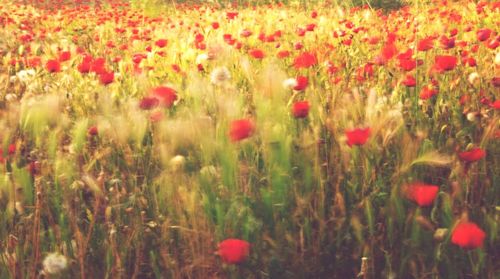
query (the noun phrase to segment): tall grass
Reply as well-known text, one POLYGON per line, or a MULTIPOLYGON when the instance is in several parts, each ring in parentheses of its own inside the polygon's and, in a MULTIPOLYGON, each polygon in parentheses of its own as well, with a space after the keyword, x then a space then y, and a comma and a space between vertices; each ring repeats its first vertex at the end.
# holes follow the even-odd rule
MULTIPOLYGON (((0 33, 1 48, 6 50, 0 65, 0 125, 1 129, 0 198, 0 278, 40 277, 45 256, 55 251, 68 257, 68 268, 54 278, 356 278, 493 278, 497 271, 499 174, 498 111, 481 103, 481 97, 498 98, 491 83, 495 52, 481 44, 475 56, 479 63, 475 69, 461 65, 452 71, 436 76, 441 92, 426 102, 418 98, 419 90, 431 80, 426 72, 432 68, 435 55, 445 52, 437 46, 429 52, 414 54, 424 62, 418 68, 416 88, 405 87, 402 82, 406 75, 394 61, 377 68, 372 76, 357 71, 380 52, 388 29, 400 28, 398 46, 401 51, 414 47, 413 28, 419 26, 417 37, 442 32, 443 26, 421 17, 436 6, 423 4, 384 14, 368 9, 320 9, 321 5, 308 3, 320 13, 318 19, 310 19, 310 10, 302 11, 286 5, 280 8, 238 8, 238 17, 229 22, 225 9, 193 9, 188 6, 167 7, 168 14, 142 1, 137 10, 121 6, 87 11, 69 8, 58 12, 8 4, 0 8, 19 22, 39 13, 31 27, 34 33, 62 28, 29 43, 30 53, 18 37, 19 23, 8 24, 0 33), (449 242, 455 224, 464 217, 475 221, 488 235, 482 248, 467 251, 449 242), (241 265, 225 265, 216 254, 217 243, 226 238, 240 238, 251 242, 251 256, 241 265), (93 73, 83 75, 76 69, 83 59, 75 49, 79 46, 94 57, 104 56, 107 66, 117 73, 114 83, 104 86, 93 73), (172 107, 151 111, 139 109, 140 99, 156 86, 165 84, 175 89, 179 98, 172 107), (433 205, 421 208, 407 199, 404 185, 418 180, 441 187, 433 205), (381 42, 371 46, 354 32, 350 47, 331 34, 345 27, 345 19, 369 29, 366 36, 381 36, 381 42), (251 118, 257 127, 253 137, 233 143, 228 136, 232 119, 251 118), (464 164, 455 155, 469 144, 487 149, 487 156, 464 171, 464 164), (282 29, 281 48, 293 51, 292 57, 277 60, 275 44, 266 44, 256 39, 260 31, 270 33, 282 29), (372 133, 366 145, 348 147, 344 130, 370 126, 372 133), (72 51, 61 73, 49 73, 42 65, 61 50, 72 51), (304 50, 315 52, 321 62, 309 69, 294 69, 293 58, 304 50), (240 52, 223 42, 223 33, 239 38, 242 27, 257 33, 246 40, 240 52), (283 80, 300 74, 309 77, 309 87, 301 92, 283 88, 283 80), (306 99, 313 105, 306 119, 294 119, 290 112, 293 102, 306 99), (39 55, 43 62, 29 79, 20 78, 18 73, 28 69, 23 59, 39 55), (221 66, 228 67, 232 79, 222 84, 211 84, 210 71, 221 66), (315 21, 317 30, 299 38, 295 28, 315 21), (132 58, 137 53, 147 54, 141 63, 142 73, 134 73, 132 58), (195 30, 205 36, 207 50, 194 48, 195 30), (263 60, 252 59, 246 51, 257 46, 267 53, 263 60), (197 71, 196 58, 202 53, 213 55, 212 60, 202 61, 205 71, 197 71), (469 83, 466 76, 474 70, 481 76, 481 83, 469 83), (157 38, 169 39, 167 47, 160 49, 153 45, 157 38), (465 109, 480 115, 472 121, 467 120, 465 109), (457 101, 466 93, 471 97, 464 107, 457 101), (300 40, 306 49, 293 52, 294 43, 300 40), (340 68, 329 75, 326 60, 340 68), (145 40, 131 40, 134 27, 138 34, 145 40), (222 24, 218 30, 209 27, 214 20, 222 24), (88 132, 93 125, 99 130, 95 137, 88 132), (179 65, 180 73, 172 70, 171 64, 179 65), (445 232, 444 237, 435 237, 439 229, 445 232), (116 27, 127 29, 120 35, 116 27), (161 120, 151 120, 159 113, 161 120), (152 45, 149 55, 145 48, 152 45)), ((472 9, 452 3, 440 10, 456 11, 480 26, 494 28, 496 12, 488 9, 480 18, 472 9)), ((460 40, 474 41, 472 33, 460 32, 460 40)), ((458 48, 447 51, 458 56, 458 48)), ((465 23, 456 27, 463 31, 465 23)))

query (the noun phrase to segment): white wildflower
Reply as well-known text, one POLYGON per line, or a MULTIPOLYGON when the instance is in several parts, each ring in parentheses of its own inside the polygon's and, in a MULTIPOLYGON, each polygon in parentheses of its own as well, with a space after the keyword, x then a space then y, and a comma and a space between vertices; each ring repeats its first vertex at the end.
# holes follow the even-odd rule
POLYGON ((467 113, 466 117, 468 121, 473 122, 477 120, 477 113, 475 112, 471 112, 467 113))
POLYGON ((474 84, 475 81, 479 78, 479 74, 476 72, 474 72, 470 74, 469 73, 468 80, 470 84, 474 84))
POLYGON ((65 269, 66 269, 67 265, 67 260, 65 256, 58 253, 52 253, 48 255, 47 255, 45 259, 43 261, 43 272, 46 274, 55 274, 59 273, 65 269))
POLYGON ((184 165, 186 160, 184 156, 180 155, 176 155, 170 160, 169 164, 173 171, 177 171, 182 169, 184 165))
POLYGON ((292 89, 297 86, 297 80, 294 78, 289 78, 285 80, 284 80, 282 84, 283 86, 283 88, 288 89, 292 89))
POLYGON ((209 59, 209 58, 208 54, 204 53, 200 54, 196 57, 196 64, 201 64, 205 61, 209 59))
POLYGON ((500 52, 496 53, 494 61, 495 65, 500 65, 500 52))
POLYGON ((218 67, 213 70, 211 74, 211 83, 217 85, 221 84, 230 79, 231 79, 231 76, 229 70, 225 67, 218 67))

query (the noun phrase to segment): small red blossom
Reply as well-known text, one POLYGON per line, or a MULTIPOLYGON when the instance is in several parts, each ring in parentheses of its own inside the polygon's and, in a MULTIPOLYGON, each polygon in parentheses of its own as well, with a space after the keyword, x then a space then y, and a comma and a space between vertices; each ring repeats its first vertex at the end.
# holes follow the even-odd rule
POLYGON ((478 161, 484 157, 485 157, 486 153, 483 149, 477 147, 468 151, 464 151, 459 153, 458 155, 461 160, 467 162, 467 163, 474 162, 478 161))
POLYGON ((305 76, 299 76, 296 78, 297 84, 293 89, 297 91, 301 91, 305 90, 308 85, 308 78, 305 76))
POLYGON ((87 134, 90 136, 97 136, 98 134, 98 130, 97 126, 90 126, 92 127, 88 128, 87 134))
POLYGON ((41 169, 41 165, 39 161, 33 161, 29 163, 27 168, 31 175, 34 176, 38 174, 40 174, 41 169))
POLYGON ((12 143, 13 144, 9 144, 7 152, 8 152, 8 155, 14 155, 16 151, 16 144, 12 143))
POLYGON ((250 55, 254 58, 259 59, 263 59, 265 57, 265 53, 262 50, 258 49, 251 49, 249 52, 250 55))
POLYGON ((249 137, 253 135, 255 128, 255 126, 252 120, 248 119, 238 119, 238 120, 231 121, 229 134, 231 141, 235 142, 240 141, 249 137))
POLYGON ((500 77, 493 77, 491 80, 492 85, 495 87, 500 87, 500 77))
POLYGON ((460 222, 453 231, 451 235, 451 242, 456 245, 460 246, 461 248, 468 249, 474 249, 483 246, 483 243, 486 236, 485 232, 478 226, 472 222, 460 222))
POLYGON ((168 108, 172 107, 172 106, 177 99, 177 94, 175 90, 169 87, 165 86, 160 86, 155 88, 151 90, 152 95, 159 99, 161 104, 165 107, 168 108))
POLYGON ((225 263, 232 264, 237 264, 241 263, 246 260, 249 254, 250 250, 250 244, 246 241, 238 239, 226 239, 218 244, 218 249, 217 253, 225 263))
POLYGON ((239 13, 237 12, 228 12, 227 11, 226 16, 228 20, 232 20, 237 16, 238 16, 239 13))
POLYGON ((405 80, 404 79, 402 83, 406 86, 409 87, 415 87, 416 85, 416 80, 413 76, 409 75, 408 75, 405 80))
POLYGON ((434 44, 434 40, 432 37, 428 37, 423 39, 418 42, 417 47, 418 51, 427 51, 433 48, 434 44))
POLYGON ((92 62, 91 66, 90 71, 95 73, 99 75, 106 72, 105 65, 106 62, 105 58, 100 57, 100 58, 93 59, 91 62, 92 62))
POLYGON ((428 85, 423 87, 419 95, 420 99, 425 100, 429 99, 438 94, 438 92, 434 86, 435 85, 428 85))
POLYGON ((295 58, 294 62, 294 66, 296 69, 305 68, 309 68, 317 64, 319 62, 318 61, 315 54, 310 52, 304 52, 295 58))
POLYGON ((397 49, 395 44, 393 43, 388 43, 382 48, 381 55, 383 61, 388 61, 396 55, 398 50, 397 49))
POLYGON ((59 54, 59 60, 60 62, 64 62, 70 60, 71 58, 71 52, 69 51, 64 51, 59 54))
POLYGON ((241 37, 245 37, 245 38, 250 36, 254 33, 253 32, 247 29, 245 29, 241 31, 240 35, 241 37))
POLYGON ((143 110, 150 110, 157 107, 159 104, 159 100, 155 97, 143 97, 140 102, 139 105, 139 107, 143 110))
POLYGON ((61 70, 61 66, 59 61, 55 60, 48 60, 46 64, 46 68, 48 72, 55 73, 60 72, 61 70))
POLYGON ((450 49, 455 47, 455 38, 449 38, 445 36, 442 36, 440 40, 441 46, 442 44, 443 49, 450 49))
POLYGON ((490 107, 497 110, 500 110, 500 99, 498 100, 496 100, 490 104, 490 107))
POLYGON ((439 72, 443 72, 452 70, 456 67, 458 59, 454 56, 446 55, 439 55, 435 57, 435 62, 434 66, 437 71, 439 72))
POLYGON ((487 28, 483 29, 478 30, 476 34, 477 36, 478 41, 485 41, 489 39, 492 33, 492 30, 487 28))
POLYGON ((156 41, 155 44, 157 47, 162 48, 166 46, 167 46, 168 42, 168 40, 164 39, 160 39, 156 41))
POLYGON ((408 186, 408 193, 407 191, 408 198, 416 203, 421 207, 429 206, 433 204, 439 190, 439 187, 435 185, 430 185, 419 182, 416 182, 408 186))
POLYGON ((307 101, 299 101, 294 103, 292 109, 292 113, 295 118, 306 118, 308 115, 310 108, 310 103, 307 101))
POLYGON ((347 143, 351 148, 354 144, 359 146, 364 145, 367 141, 371 134, 371 130, 368 126, 367 128, 358 128, 350 130, 345 130, 345 134, 347 138, 347 143))
POLYGON ((283 51, 279 51, 277 54, 277 57, 281 59, 288 57, 290 54, 290 52, 286 50, 281 50, 283 51))
POLYGON ((107 85, 113 82, 114 80, 114 72, 112 71, 109 72, 105 71, 99 74, 99 78, 100 82, 104 85, 107 85))
POLYGON ((417 64, 417 62, 415 59, 411 59, 411 58, 409 59, 399 59, 399 67, 403 70, 407 72, 408 72, 416 68, 417 64))

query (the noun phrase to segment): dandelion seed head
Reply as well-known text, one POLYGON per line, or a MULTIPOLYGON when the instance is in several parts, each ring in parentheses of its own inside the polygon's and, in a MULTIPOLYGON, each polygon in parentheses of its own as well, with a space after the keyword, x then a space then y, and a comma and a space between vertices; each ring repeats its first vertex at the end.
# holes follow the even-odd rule
POLYGON ((57 274, 63 271, 67 266, 67 260, 65 256, 58 253, 50 253, 43 261, 43 271, 47 274, 57 274))
POLYGON ((289 78, 285 80, 284 80, 282 84, 283 86, 283 88, 288 89, 292 89, 298 85, 297 80, 294 78, 289 78))
POLYGON ((217 85, 219 85, 231 79, 231 75, 229 71, 226 67, 218 67, 213 70, 211 74, 211 83, 217 85))

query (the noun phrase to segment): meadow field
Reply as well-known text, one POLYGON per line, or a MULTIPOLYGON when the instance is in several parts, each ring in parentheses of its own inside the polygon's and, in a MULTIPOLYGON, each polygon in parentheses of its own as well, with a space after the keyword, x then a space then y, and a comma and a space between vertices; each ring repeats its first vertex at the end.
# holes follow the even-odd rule
POLYGON ((0 4, 0 278, 351 278, 373 279, 378 278, 500 278, 499 209, 500 205, 500 1, 413 1, 397 9, 383 10, 368 4, 358 6, 342 5, 342 1, 289 1, 271 4, 255 3, 221 5, 211 0, 201 4, 111 1, 4 0, 0 4))

